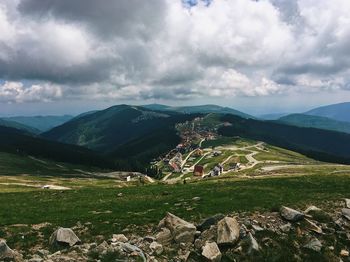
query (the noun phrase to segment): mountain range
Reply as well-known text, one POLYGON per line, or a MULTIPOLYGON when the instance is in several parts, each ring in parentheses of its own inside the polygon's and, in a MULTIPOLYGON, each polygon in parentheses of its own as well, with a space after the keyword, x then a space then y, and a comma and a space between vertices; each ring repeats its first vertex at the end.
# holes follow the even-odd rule
POLYGON ((326 117, 310 115, 302 114, 291 114, 286 116, 285 116, 278 119, 278 122, 296 126, 303 127, 308 127, 322 129, 335 131, 347 133, 350 133, 350 122, 345 122, 336 120, 326 117))
MULTIPOLYGON (((247 114, 230 108, 210 105, 187 107, 174 107, 155 104, 143 106, 117 105, 104 110, 87 112, 75 117, 70 116, 56 117, 34 117, 31 123, 28 116, 25 121, 27 125, 7 119, 0 120, 0 150, 11 153, 32 155, 63 162, 96 166, 124 170, 134 170, 141 171, 153 159, 175 147, 181 140, 175 128, 175 124, 190 121, 196 118, 210 114, 215 116, 215 120, 219 123, 230 123, 218 129, 220 134, 226 136, 239 136, 262 141, 299 152, 323 161, 350 163, 350 134, 350 123, 321 116, 306 114, 293 114, 271 121, 257 119, 247 114), (48 128, 49 123, 56 126, 42 133, 39 131, 48 128), (40 119, 45 123, 39 125, 40 119), (37 129, 32 126, 42 128, 37 129)), ((347 108, 341 105, 338 109, 338 116, 346 114, 339 112, 347 108)), ((10 118, 18 121, 24 118, 10 118)), ((315 109, 313 113, 321 112, 315 109)), ((334 107, 329 107, 334 112, 334 107)), ((325 114, 325 109, 320 110, 325 114)))
POLYGON ((350 122, 350 102, 345 102, 347 103, 342 103, 325 106, 319 107, 311 110, 305 113, 305 114, 319 116, 323 117, 327 117, 335 120, 347 122, 350 122))
POLYGON ((70 115, 60 115, 58 116, 19 116, 2 118, 2 120, 14 122, 22 125, 22 130, 26 125, 26 128, 32 128, 35 134, 36 133, 40 133, 46 131, 47 131, 68 121, 72 119, 74 117, 70 115))
POLYGON ((152 104, 148 105, 141 106, 152 110, 163 111, 170 111, 187 114, 200 113, 205 114, 209 113, 226 114, 231 114, 239 116, 245 118, 256 118, 251 115, 242 112, 228 107, 223 107, 216 105, 209 105, 189 106, 175 107, 158 104, 152 104))

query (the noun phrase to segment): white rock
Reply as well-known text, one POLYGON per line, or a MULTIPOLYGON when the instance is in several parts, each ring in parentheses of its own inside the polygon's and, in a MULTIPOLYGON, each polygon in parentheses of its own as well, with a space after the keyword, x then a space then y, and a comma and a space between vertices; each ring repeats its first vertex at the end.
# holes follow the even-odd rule
POLYGON ((321 211, 321 209, 315 206, 310 206, 303 212, 306 214, 310 213, 308 212, 317 211, 321 211))
POLYGON ((316 238, 315 238, 310 241, 310 242, 303 246, 305 247, 305 248, 313 250, 317 252, 320 252, 322 248, 322 243, 316 238))
POLYGON ((345 199, 346 208, 350 208, 350 199, 345 199))
POLYGON ((150 245, 150 249, 155 253, 158 255, 162 254, 163 252, 163 246, 157 242, 152 242, 150 245))
POLYGON ((254 231, 259 232, 264 231, 264 228, 261 227, 257 225, 252 225, 252 229, 253 227, 254 231))
POLYGON ((166 245, 170 244, 172 240, 172 235, 169 229, 167 228, 163 228, 160 230, 161 231, 157 233, 156 238, 157 242, 162 243, 160 244, 166 245))
POLYGON ((196 233, 196 227, 192 224, 170 213, 167 213, 166 217, 159 223, 159 228, 163 228, 164 227, 170 230, 173 240, 177 243, 193 243, 194 241, 194 237, 196 233))
POLYGON ((321 228, 319 227, 313 222, 307 219, 305 219, 307 226, 308 229, 315 232, 319 234, 322 234, 323 232, 321 228))
POLYGON ((49 241, 51 245, 58 244, 68 244, 69 246, 73 246, 76 244, 81 242, 81 241, 76 235, 71 228, 59 228, 52 234, 49 241))
POLYGON ((296 222, 302 220, 304 218, 304 214, 296 210, 283 206, 282 205, 280 212, 281 216, 285 219, 289 221, 296 222))
POLYGON ((10 249, 6 243, 6 241, 2 240, 0 240, 0 259, 13 258, 14 258, 15 254, 15 252, 11 249, 10 249))
POLYGON ((113 236, 111 240, 113 242, 121 242, 125 243, 128 242, 128 238, 123 234, 113 234, 113 236))
POLYGON ((286 224, 280 226, 281 231, 285 233, 289 232, 291 229, 291 224, 290 223, 286 223, 286 224))
POLYGON ((247 237, 249 245, 249 248, 248 253, 257 252, 258 252, 260 248, 259 245, 256 240, 252 235, 250 232, 249 232, 247 237))
POLYGON ((345 257, 349 257, 349 251, 345 250, 341 250, 340 255, 340 256, 345 257))
POLYGON ((236 219, 230 217, 226 217, 224 218, 218 222, 217 235, 217 243, 220 245, 224 245, 228 244, 230 245, 234 244, 238 241, 240 234, 240 227, 236 219))
POLYGON ((343 208, 342 210, 342 214, 346 219, 350 220, 350 208, 343 208))
POLYGON ((203 247, 202 256, 204 257, 211 262, 220 262, 222 257, 222 255, 219 249, 217 244, 214 242, 206 242, 205 246, 203 247))

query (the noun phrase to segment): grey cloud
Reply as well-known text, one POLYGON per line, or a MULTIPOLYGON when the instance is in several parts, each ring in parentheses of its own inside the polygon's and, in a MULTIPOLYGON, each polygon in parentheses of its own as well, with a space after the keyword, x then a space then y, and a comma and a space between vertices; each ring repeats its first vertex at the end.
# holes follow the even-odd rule
POLYGON ((133 0, 104 0, 100 1, 92 0, 38 0, 23 0, 20 4, 18 8, 22 15, 34 16, 38 19, 43 20, 53 17, 58 20, 69 21, 84 25, 85 24, 97 34, 106 37, 120 36, 124 38, 131 37, 139 37, 146 40, 153 35, 154 31, 162 29, 164 13, 166 9, 165 1, 161 0, 149 0, 145 1, 133 0))
POLYGON ((228 1, 214 0, 209 7, 193 7, 189 10, 182 7, 181 0, 63 0, 5 0, 9 9, 0 14, 0 22, 6 26, 0 37, 0 79, 11 81, 29 80, 62 85, 62 100, 68 97, 100 99, 188 99, 195 97, 266 96, 283 92, 292 86, 299 90, 325 83, 326 87, 339 86, 347 90, 349 77, 350 49, 347 43, 350 35, 350 26, 342 23, 341 17, 345 15, 344 10, 350 5, 347 0, 322 1, 294 0, 249 1, 243 0, 228 1))

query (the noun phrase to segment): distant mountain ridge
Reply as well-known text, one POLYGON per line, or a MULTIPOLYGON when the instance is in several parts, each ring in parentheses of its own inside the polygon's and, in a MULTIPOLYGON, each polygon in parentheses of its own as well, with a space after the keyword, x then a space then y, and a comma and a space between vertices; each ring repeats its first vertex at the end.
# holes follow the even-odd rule
POLYGON ((312 115, 298 114, 292 114, 285 116, 278 119, 278 123, 279 122, 296 126, 302 127, 306 127, 322 129, 335 131, 347 133, 350 133, 350 124, 349 122, 345 122, 339 121, 326 117, 316 116, 312 115))
POLYGON ((250 139, 262 141, 274 145, 301 153, 313 158, 323 161, 343 163, 350 164, 350 134, 319 129, 299 127, 273 121, 263 121, 251 119, 245 119, 232 115, 224 115, 221 120, 232 124, 219 128, 219 133, 224 136, 239 136, 250 139))
MULTIPOLYGON (((149 136, 153 133, 157 133, 161 130, 169 132, 169 127, 174 127, 177 122, 185 121, 195 116, 189 116, 175 112, 167 111, 156 111, 137 106, 122 105, 118 105, 99 111, 81 116, 51 130, 42 134, 43 137, 49 139, 61 142, 83 146, 101 152, 106 153, 114 152, 120 146, 130 143, 134 140, 141 139, 144 137, 149 136)), ((173 131, 173 138, 169 143, 173 146, 172 140, 176 140, 174 136, 177 137, 175 131, 173 131)), ((147 147, 152 147, 157 146, 152 144, 147 147)))
POLYGON ((72 119, 74 117, 70 115, 66 115, 58 116, 49 115, 47 116, 19 116, 2 118, 5 120, 14 122, 33 128, 42 132, 49 130, 66 122, 72 119))
POLYGON ((273 113, 269 114, 265 114, 256 116, 260 119, 267 120, 277 120, 285 116, 290 115, 290 113, 273 113))
POLYGON ((95 166, 105 168, 113 168, 114 166, 112 161, 86 148, 74 145, 70 145, 44 139, 37 137, 31 136, 25 131, 9 127, 0 126, 0 151, 3 152, 22 155, 28 155, 66 163, 76 164, 90 166, 95 166))
POLYGON ((37 129, 20 123, 14 121, 2 119, 0 117, 0 126, 4 127, 8 127, 13 128, 24 131, 28 134, 35 134, 35 135, 40 133, 40 130, 37 129))
POLYGON ((313 109, 309 111, 305 112, 305 114, 331 118, 340 121, 346 122, 350 122, 350 102, 346 102, 344 103, 334 104, 320 107, 313 109))
POLYGON ((158 104, 152 104, 148 105, 144 105, 141 107, 147 108, 152 110, 165 111, 170 111, 188 114, 197 113, 205 113, 203 114, 209 113, 230 114, 239 116, 245 118, 255 118, 255 117, 240 111, 227 107, 220 107, 222 106, 207 104, 209 105, 188 106, 181 106, 177 107, 169 106, 158 104))

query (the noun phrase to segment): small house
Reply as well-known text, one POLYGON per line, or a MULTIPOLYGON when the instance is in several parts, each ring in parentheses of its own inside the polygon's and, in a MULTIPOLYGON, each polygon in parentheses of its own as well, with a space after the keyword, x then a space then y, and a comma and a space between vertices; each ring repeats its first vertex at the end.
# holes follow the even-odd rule
POLYGON ((194 175, 197 176, 203 176, 204 172, 204 167, 201 165, 196 165, 194 168, 194 175))

